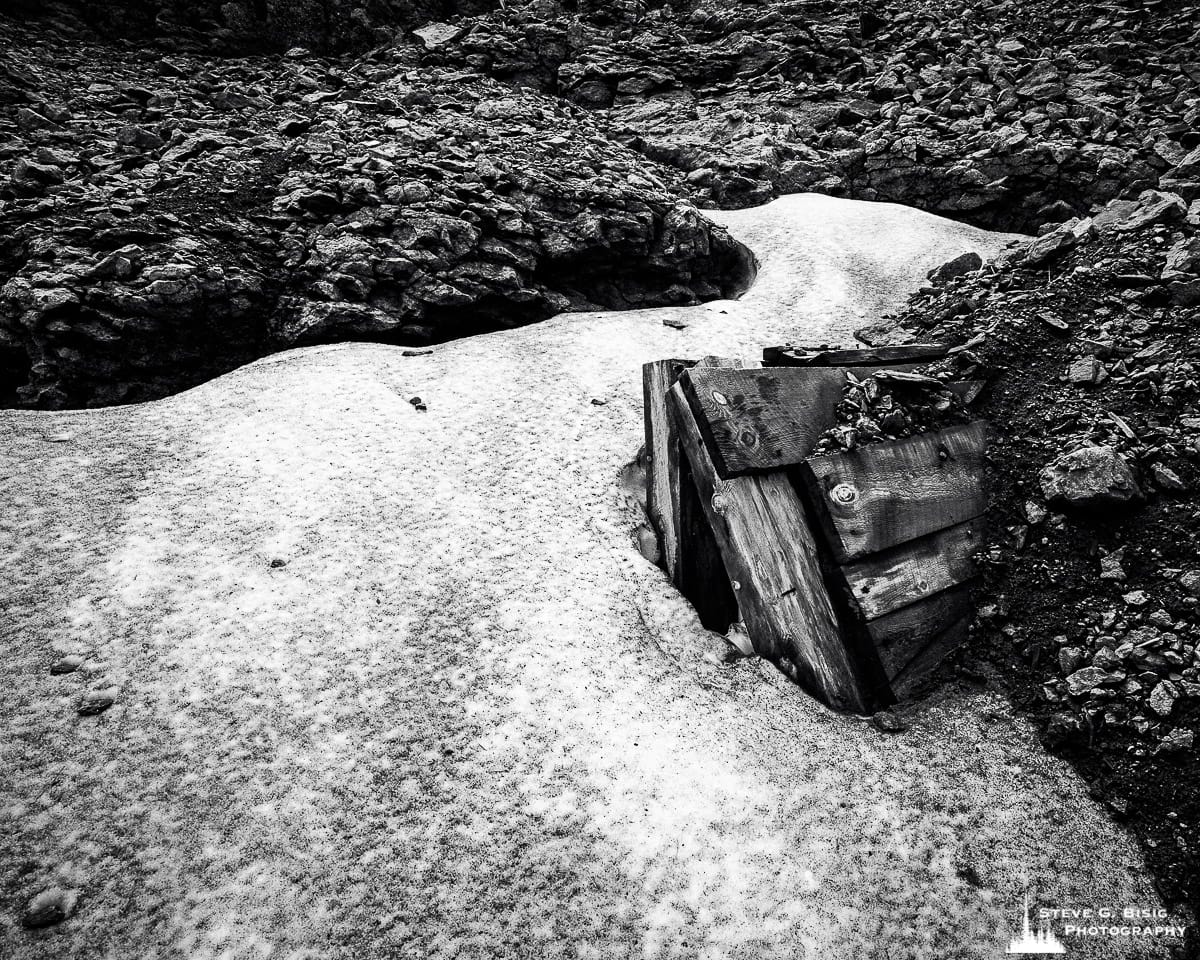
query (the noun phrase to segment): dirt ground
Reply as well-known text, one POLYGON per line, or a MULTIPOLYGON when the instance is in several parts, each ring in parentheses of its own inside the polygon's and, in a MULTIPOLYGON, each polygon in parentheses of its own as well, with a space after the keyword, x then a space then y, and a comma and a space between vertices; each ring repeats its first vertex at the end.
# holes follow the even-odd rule
MULTIPOLYGON (((421 957, 818 958, 996 957, 1015 930, 1026 879, 1039 907, 1158 907, 1140 852, 1065 763, 1049 756, 996 688, 949 688, 909 713, 909 730, 893 736, 817 705, 761 661, 725 662, 725 640, 707 632, 634 542, 638 511, 618 481, 642 440, 641 362, 666 356, 757 355, 763 346, 797 338, 845 342, 850 329, 901 303, 929 269, 971 248, 990 256, 1008 239, 904 208, 798 195, 752 210, 714 214, 760 256, 759 282, 741 301, 637 312, 563 315, 538 326, 442 345, 422 357, 379 344, 320 347, 270 357, 182 395, 142 406, 59 413, 3 412, 3 674, 7 691, 0 819, 0 953, 14 957, 421 957), (75 914, 44 932, 19 925, 26 900, 48 885, 79 891, 75 914), (87 689, 109 689, 116 702, 96 717, 76 714, 87 689), (78 672, 52 676, 49 666, 72 652, 88 658, 78 672)), ((1069 945, 1073 957, 1163 957, 1167 941, 1079 938, 1069 945)))

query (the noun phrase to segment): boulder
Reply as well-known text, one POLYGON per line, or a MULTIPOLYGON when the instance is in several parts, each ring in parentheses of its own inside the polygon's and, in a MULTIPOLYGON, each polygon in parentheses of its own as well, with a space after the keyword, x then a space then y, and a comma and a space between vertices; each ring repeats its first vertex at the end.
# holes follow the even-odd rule
POLYGON ((1072 228, 1074 224, 1065 225, 1034 240, 1025 249, 1022 260, 1025 266, 1038 267, 1047 264, 1077 245, 1079 240, 1072 228))
POLYGON ((1041 471, 1040 483, 1043 494, 1050 505, 1061 509, 1094 511, 1109 507, 1130 505, 1142 499, 1142 492, 1126 460, 1118 451, 1108 446, 1088 446, 1064 455, 1041 471))
POLYGON ((1161 275, 1163 281, 1183 280, 1200 275, 1200 236, 1193 236, 1179 240, 1169 249, 1161 275))
POLYGON ((1182 219, 1188 207, 1182 197, 1174 193, 1149 190, 1142 193, 1136 201, 1113 201, 1093 219, 1098 231, 1128 232, 1141 229, 1154 224, 1170 222, 1182 219))
POLYGON ((976 253, 972 251, 964 253, 942 265, 932 270, 927 274, 927 278, 934 283, 944 282, 964 275, 981 268, 983 264, 982 258, 976 253))
POLYGON ((1124 674, 1111 672, 1097 666, 1089 666, 1075 671, 1066 678, 1068 692, 1073 696, 1083 696, 1100 686, 1119 682, 1124 679, 1124 674))

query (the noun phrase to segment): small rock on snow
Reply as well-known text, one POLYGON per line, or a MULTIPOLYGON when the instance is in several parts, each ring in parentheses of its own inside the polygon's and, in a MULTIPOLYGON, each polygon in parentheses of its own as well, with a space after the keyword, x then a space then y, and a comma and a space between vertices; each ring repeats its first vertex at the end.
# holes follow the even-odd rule
POLYGON ((880 711, 872 715, 871 722, 879 730, 889 733, 899 733, 908 729, 908 724, 898 715, 890 709, 880 711))
POLYGON ((63 657, 54 663, 50 668, 50 673, 54 675, 63 675, 72 673, 79 669, 85 659, 82 655, 72 654, 63 657))
POLYGON ((23 914, 22 921, 25 926, 32 929, 44 928, 61 922, 71 915, 75 907, 76 897, 75 892, 56 887, 52 887, 40 892, 29 901, 23 914))
POLYGON ((108 689, 88 691, 81 699, 77 708, 78 714, 82 716, 93 716, 104 712, 114 704, 116 699, 116 691, 110 688, 108 689))

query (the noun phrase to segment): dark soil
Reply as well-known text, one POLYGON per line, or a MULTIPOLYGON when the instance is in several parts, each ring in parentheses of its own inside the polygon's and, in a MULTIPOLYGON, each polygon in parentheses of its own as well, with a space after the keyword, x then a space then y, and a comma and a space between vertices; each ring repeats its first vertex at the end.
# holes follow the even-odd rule
MULTIPOLYGON (((990 541, 981 559, 980 616, 968 646, 957 658, 959 674, 975 675, 980 665, 992 666, 1015 703, 1037 722, 1047 748, 1073 762, 1096 796, 1137 835, 1166 900, 1200 911, 1200 765, 1196 761, 1195 735, 1200 729, 1200 601, 1197 597, 1200 527, 1200 413, 1198 311, 1185 291, 1162 280, 1167 249, 1196 233, 1179 204, 1163 221, 1130 231, 1099 230, 1066 254, 1032 267, 1020 249, 1005 261, 916 295, 899 321, 907 336, 968 346, 930 371, 989 380, 973 411, 992 423, 990 541), (1090 445, 1112 446, 1133 468, 1146 498, 1141 504, 1059 512, 1046 504, 1038 473, 1062 453, 1090 445), (1092 685, 1087 668, 1100 668, 1104 679, 1092 685)), ((1200 955, 1194 930, 1182 956, 1200 955)))

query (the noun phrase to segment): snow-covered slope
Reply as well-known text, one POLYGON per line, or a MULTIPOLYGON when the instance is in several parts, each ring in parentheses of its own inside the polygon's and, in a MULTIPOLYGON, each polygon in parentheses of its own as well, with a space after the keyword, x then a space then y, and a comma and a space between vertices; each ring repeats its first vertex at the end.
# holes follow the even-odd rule
MULTIPOLYGON (((619 481, 641 442, 640 364, 662 356, 744 355, 792 337, 831 340, 901 300, 928 269, 970 248, 990 255, 1007 239, 902 208, 798 195, 754 210, 717 214, 762 260, 757 285, 741 300, 683 309, 564 315, 534 327, 442 345, 425 357, 370 344, 314 348, 268 358, 187 393, 146 406, 53 414, 4 411, 2 540, 4 721, 0 851, 6 957, 746 957, 995 957, 1014 923, 1026 873, 1046 906, 1156 905, 1137 851, 994 693, 941 695, 895 737, 824 709, 758 661, 723 665, 724 641, 706 632, 633 542, 638 512, 619 481), (48 884, 80 891, 77 914, 49 932, 26 932, 16 921, 26 899, 48 884), (75 701, 87 688, 112 686, 117 703, 99 717, 77 717, 75 701), (48 665, 69 652, 89 654, 87 672, 52 677, 48 665)), ((1103 946, 1073 945, 1073 956, 1124 955, 1119 940, 1103 946)))

